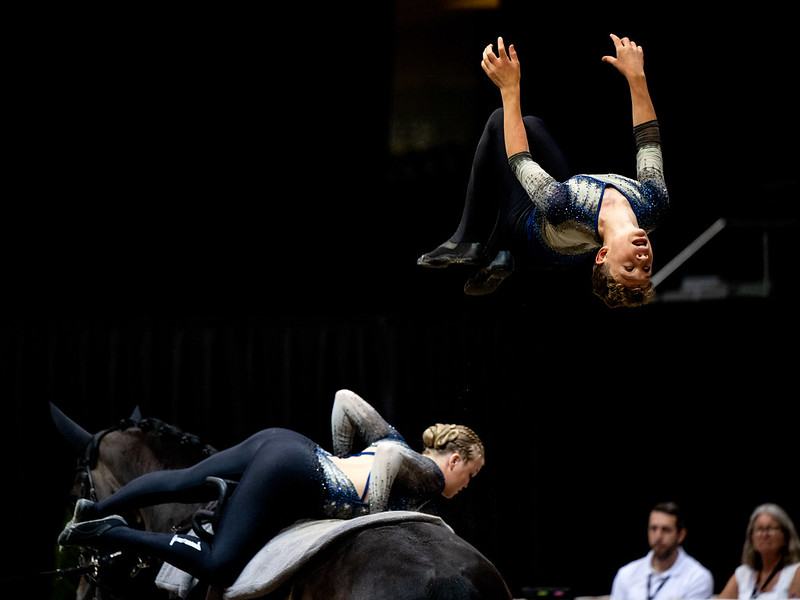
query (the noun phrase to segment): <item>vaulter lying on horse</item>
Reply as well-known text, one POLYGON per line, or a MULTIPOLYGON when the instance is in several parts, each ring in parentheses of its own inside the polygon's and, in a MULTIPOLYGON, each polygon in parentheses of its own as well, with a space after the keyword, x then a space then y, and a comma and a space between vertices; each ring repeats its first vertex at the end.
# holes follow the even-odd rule
POLYGON ((263 545, 286 527, 301 519, 347 518, 390 510, 423 510, 435 496, 454 497, 484 465, 484 446, 476 434, 466 426, 436 424, 423 432, 424 451, 414 452, 395 428, 388 424, 373 407, 352 391, 341 390, 336 394, 332 413, 333 455, 297 432, 279 428, 264 429, 234 447, 215 453, 189 468, 147 472, 98 502, 80 498, 73 518, 59 536, 59 544, 114 550, 130 550, 157 557, 208 583, 222 587, 229 586, 263 545), (220 513, 212 539, 202 539, 194 535, 144 531, 130 527, 120 513, 167 502, 196 502, 208 496, 207 477, 222 478, 239 482, 220 513), (356 436, 368 445, 363 451, 351 455, 356 436))

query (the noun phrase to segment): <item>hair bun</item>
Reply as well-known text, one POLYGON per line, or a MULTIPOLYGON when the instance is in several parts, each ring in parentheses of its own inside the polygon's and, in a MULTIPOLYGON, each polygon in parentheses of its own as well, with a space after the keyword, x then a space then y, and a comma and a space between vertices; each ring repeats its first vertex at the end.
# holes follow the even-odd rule
POLYGON ((442 424, 438 423, 428 428, 423 435, 423 442, 426 447, 438 450, 442 449, 450 442, 458 438, 459 434, 459 430, 456 425, 448 424, 442 424))
POLYGON ((466 460, 470 460, 476 456, 486 457, 482 441, 473 430, 463 425, 445 424, 438 423, 429 427, 423 432, 422 438, 425 449, 422 453, 429 456, 429 452, 458 452, 466 460))

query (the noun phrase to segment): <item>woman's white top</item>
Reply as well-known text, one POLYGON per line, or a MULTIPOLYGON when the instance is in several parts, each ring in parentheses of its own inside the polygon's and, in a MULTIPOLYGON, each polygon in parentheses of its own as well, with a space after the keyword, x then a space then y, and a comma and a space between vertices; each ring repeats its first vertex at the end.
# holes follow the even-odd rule
POLYGON ((797 568, 800 567, 800 562, 783 567, 778 576, 778 580, 775 586, 770 590, 754 594, 756 583, 756 575, 754 570, 750 567, 746 565, 741 565, 737 567, 734 574, 738 585, 738 599, 750 600, 756 598, 763 600, 767 600, 784 599, 789 598, 789 589, 797 568))

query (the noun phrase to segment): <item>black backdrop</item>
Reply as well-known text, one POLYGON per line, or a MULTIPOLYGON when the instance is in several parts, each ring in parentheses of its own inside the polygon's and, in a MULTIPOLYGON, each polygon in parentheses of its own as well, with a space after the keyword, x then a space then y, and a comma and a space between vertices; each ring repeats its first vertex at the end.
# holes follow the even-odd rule
MULTIPOLYGON (((775 287, 770 298, 682 304, 659 303, 636 311, 607 311, 590 297, 586 272, 512 277, 492 298, 467 298, 460 292, 465 273, 418 271, 413 260, 452 232, 458 218, 472 149, 466 145, 396 157, 386 151, 393 107, 392 66, 405 46, 394 6, 279 14, 37 14, 20 19, 14 59, 18 107, 11 169, 18 182, 4 209, 5 296, 0 382, 12 425, 4 440, 13 470, 5 485, 11 541, 24 549, 4 562, 4 575, 51 568, 73 462, 48 423, 47 404, 51 400, 92 431, 128 415, 135 405, 222 448, 267 425, 288 426, 327 444, 330 404, 337 388, 350 387, 371 402, 410 439, 435 421, 464 422, 479 431, 487 446, 487 467, 468 490, 441 508, 449 523, 495 562, 515 592, 528 585, 570 585, 577 593, 606 594, 618 566, 647 552, 644 527, 649 506, 665 498, 683 502, 689 514, 688 550, 713 570, 718 590, 738 563, 746 520, 757 502, 778 501, 798 520, 796 461, 797 404, 793 392, 797 321, 788 288, 789 227, 771 241, 775 287)), ((796 173, 780 144, 789 136, 785 20, 769 10, 727 21, 645 9, 634 13, 554 11, 545 22, 524 3, 507 3, 499 11, 461 15, 429 60, 477 60, 462 47, 480 49, 500 32, 524 51, 524 97, 551 125, 578 172, 630 170, 629 110, 625 88, 599 62, 610 30, 640 38, 647 49, 651 87, 662 124, 673 213, 652 239, 664 263, 719 216, 796 221, 796 173)), ((475 141, 498 97, 478 72, 478 109, 466 127, 475 141)), ((703 266, 709 271, 748 263, 732 246, 703 266)))

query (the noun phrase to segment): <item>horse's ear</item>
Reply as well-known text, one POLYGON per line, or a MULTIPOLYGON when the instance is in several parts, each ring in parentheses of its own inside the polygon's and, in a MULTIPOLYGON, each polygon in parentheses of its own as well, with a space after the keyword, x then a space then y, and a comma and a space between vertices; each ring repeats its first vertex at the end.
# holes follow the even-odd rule
POLYGON ((51 416, 56 427, 62 436, 78 456, 82 455, 85 450, 92 440, 92 435, 69 418, 59 409, 54 404, 50 403, 51 416))
POLYGON ((130 420, 135 422, 139 422, 143 419, 141 414, 140 407, 137 405, 134 409, 132 413, 131 412, 130 420))

